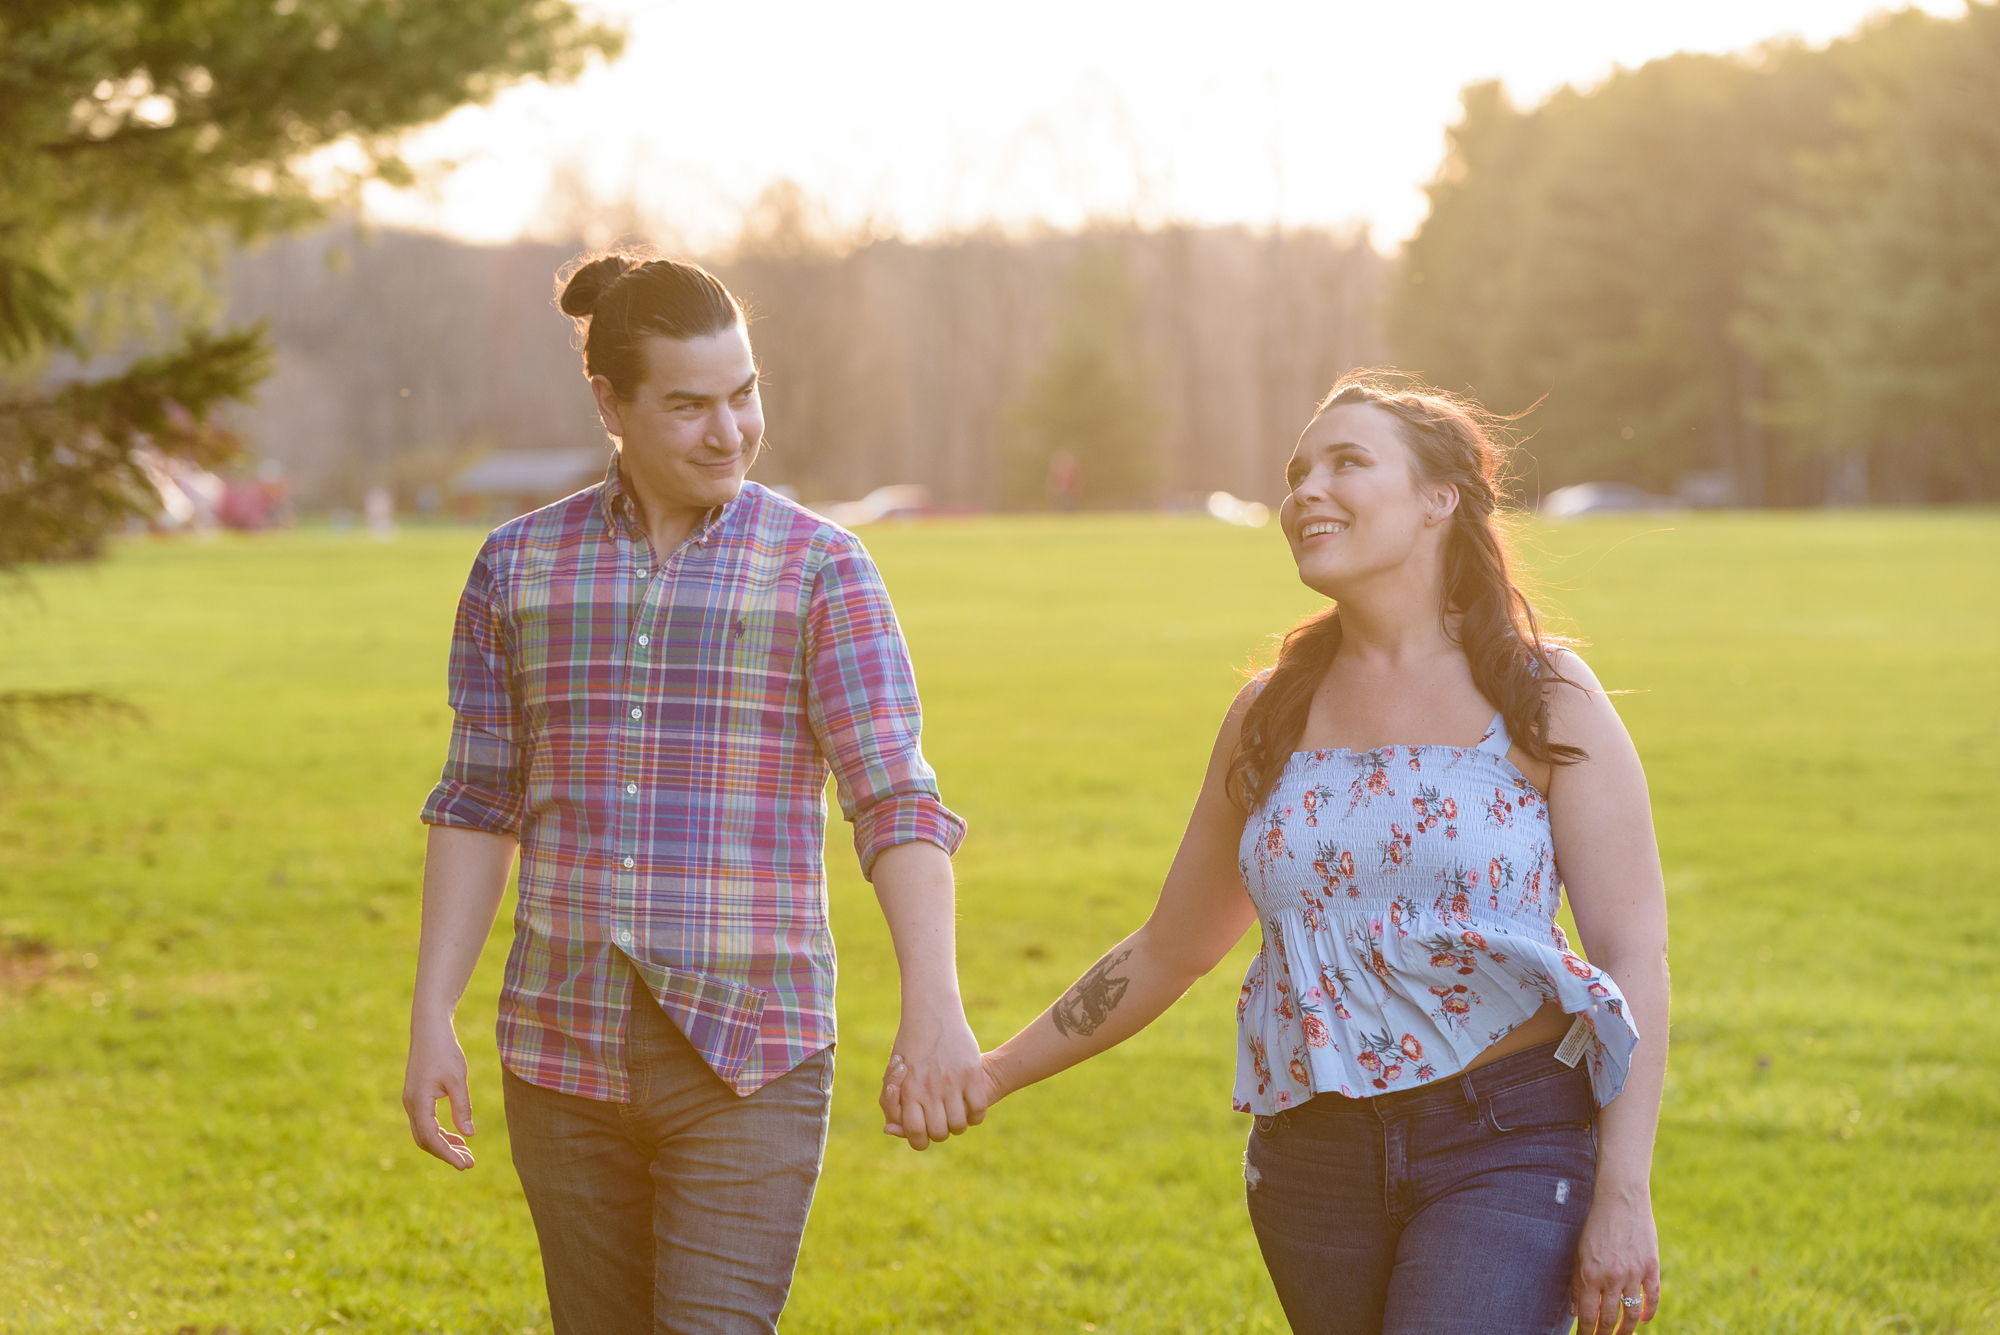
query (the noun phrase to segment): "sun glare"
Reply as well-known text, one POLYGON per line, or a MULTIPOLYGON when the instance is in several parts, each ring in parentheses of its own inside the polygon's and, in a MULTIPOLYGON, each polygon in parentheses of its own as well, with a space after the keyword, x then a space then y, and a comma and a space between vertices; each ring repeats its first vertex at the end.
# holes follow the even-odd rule
MULTIPOLYGON (((1368 223, 1377 245, 1393 245, 1415 229, 1464 85, 1498 78, 1521 103, 1679 50, 1740 51, 1786 35, 1819 44, 1851 30, 1880 7, 1872 0, 1719 0, 1675 6, 1609 6, 1577 0, 1498 6, 1451 0, 1402 5, 1274 0, 1232 10, 1225 24, 1209 8, 1060 3, 1038 0, 1001 8, 881 3, 859 10, 790 2, 768 6, 749 45, 733 9, 610 0, 597 8, 626 22, 631 38, 624 58, 565 87, 518 86, 487 107, 464 108, 412 140, 414 160, 458 165, 441 183, 409 191, 372 188, 366 202, 374 219, 490 242, 548 231, 551 212, 573 217, 580 203, 698 247, 733 235, 745 208, 775 179, 795 181, 845 226, 918 236, 988 224, 1074 226, 1094 218, 1292 225, 1368 223)), ((1931 13, 1962 13, 1957 0, 1926 0, 1931 13)))

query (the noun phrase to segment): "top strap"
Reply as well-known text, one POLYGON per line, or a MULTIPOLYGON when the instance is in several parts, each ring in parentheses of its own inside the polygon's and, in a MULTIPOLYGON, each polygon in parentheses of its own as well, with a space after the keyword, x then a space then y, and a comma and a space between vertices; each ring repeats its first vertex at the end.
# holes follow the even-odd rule
POLYGON ((1497 713, 1487 733, 1478 744, 1476 749, 1493 753, 1504 757, 1511 748, 1511 738, 1506 725, 1504 713, 1497 713))

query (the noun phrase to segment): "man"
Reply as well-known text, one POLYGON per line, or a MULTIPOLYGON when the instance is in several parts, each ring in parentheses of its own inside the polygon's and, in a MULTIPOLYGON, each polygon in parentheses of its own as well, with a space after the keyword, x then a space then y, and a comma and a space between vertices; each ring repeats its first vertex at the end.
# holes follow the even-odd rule
POLYGON ((956 990, 950 857, 963 835, 919 749, 920 711, 904 640, 873 564, 854 536, 744 478, 764 434, 756 371, 740 304, 705 270, 668 260, 611 254, 579 268, 563 287, 562 308, 586 327, 585 369, 616 453, 603 483, 495 529, 474 564, 455 622, 449 678, 455 721, 445 772, 429 800, 423 919, 404 1100, 417 1144, 456 1169, 471 1168, 472 1106, 451 1016, 489 932, 518 845, 521 858, 515 937, 502 990, 498 1034, 512 1152, 536 1223, 557 1333, 773 1331, 787 1295, 824 1147, 832 1074, 834 960, 821 855, 828 768, 895 941, 904 1006, 894 1058, 904 1132, 919 1150, 983 1118, 978 1051, 956 990), (437 1122, 437 1099, 449 1099, 455 1134, 437 1122))

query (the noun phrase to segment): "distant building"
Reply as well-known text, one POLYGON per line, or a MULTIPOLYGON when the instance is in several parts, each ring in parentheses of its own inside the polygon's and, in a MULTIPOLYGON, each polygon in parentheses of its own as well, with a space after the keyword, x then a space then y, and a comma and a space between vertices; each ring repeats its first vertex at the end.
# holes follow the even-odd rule
POLYGON ((507 450, 488 455, 459 474, 452 484, 455 511, 462 517, 499 521, 529 512, 603 480, 609 457, 604 446, 551 450, 507 450))

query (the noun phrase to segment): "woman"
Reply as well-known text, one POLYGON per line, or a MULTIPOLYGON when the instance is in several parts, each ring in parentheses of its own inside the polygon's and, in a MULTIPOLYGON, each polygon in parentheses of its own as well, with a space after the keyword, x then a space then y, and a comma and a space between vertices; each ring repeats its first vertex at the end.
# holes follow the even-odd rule
POLYGON ((1346 376, 1325 399, 1291 457, 1281 520, 1303 582, 1336 604, 1292 630, 1272 671, 1244 688, 1225 718, 1186 834, 1153 914, 1027 1028, 983 1059, 993 1101, 1136 1034, 1222 958, 1255 918, 1264 935, 1239 997, 1237 1108, 1257 1117, 1244 1162, 1251 1221, 1287 1316, 1296 1332, 1508 1332, 1629 1331, 1657 1310, 1659 1266, 1648 1179, 1665 1062, 1668 990, 1664 896, 1643 771, 1619 718, 1583 661, 1545 635, 1515 583, 1494 514, 1503 436, 1476 405, 1377 371, 1346 376), (1553 916, 1565 885, 1590 962, 1572 952, 1553 916))

